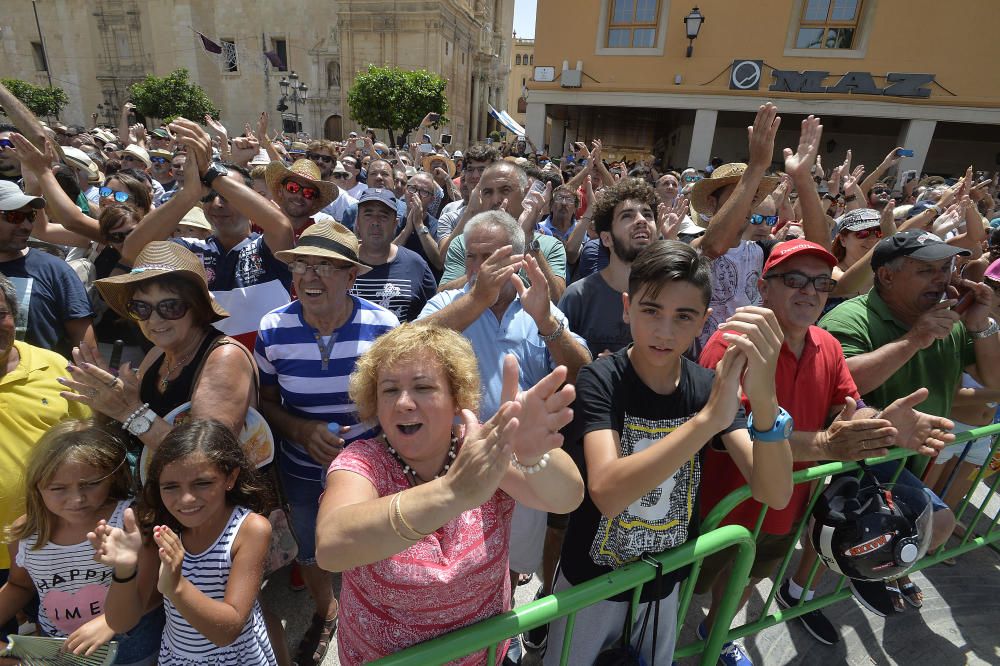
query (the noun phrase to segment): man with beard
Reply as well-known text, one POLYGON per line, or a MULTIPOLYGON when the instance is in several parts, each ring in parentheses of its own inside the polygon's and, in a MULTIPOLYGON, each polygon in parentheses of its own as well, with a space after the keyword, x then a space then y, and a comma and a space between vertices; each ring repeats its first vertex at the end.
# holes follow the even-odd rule
POLYGON ((352 229, 357 213, 357 199, 346 192, 341 181, 333 176, 335 169, 338 165, 336 148, 332 142, 327 140, 314 140, 308 144, 306 158, 313 162, 319 170, 321 180, 333 182, 339 186, 336 191, 337 197, 321 211, 337 221, 352 229))
POLYGON ((254 344, 261 316, 290 301, 291 275, 286 264, 276 259, 274 253, 294 247, 294 235, 288 219, 250 188, 248 174, 237 165, 211 164, 211 142, 209 136, 195 123, 177 118, 171 125, 171 130, 188 151, 184 169, 186 176, 181 187, 169 201, 145 216, 126 239, 122 252, 123 262, 129 265, 148 242, 169 239, 180 220, 201 200, 203 211, 216 232, 204 240, 193 238, 172 239, 198 255, 205 266, 209 288, 215 297, 232 315, 215 326, 250 347, 254 344), (252 232, 251 223, 261 229, 262 233, 252 232), (206 193, 203 183, 209 184, 211 190, 206 193))
POLYGON ((652 188, 643 179, 627 178, 602 191, 594 209, 594 221, 601 243, 610 251, 610 261, 606 268, 570 285, 559 301, 559 307, 566 315, 572 330, 578 333, 586 340, 591 353, 595 358, 602 354, 615 352, 631 342, 629 327, 622 320, 622 294, 626 292, 631 264, 635 257, 657 237, 655 213, 656 197, 652 188))
POLYGON ((282 162, 272 161, 265 169, 265 180, 274 201, 290 222, 297 239, 306 228, 319 221, 331 221, 335 218, 321 211, 342 194, 337 185, 321 178, 320 171, 315 163, 307 159, 297 159, 289 168, 282 162))

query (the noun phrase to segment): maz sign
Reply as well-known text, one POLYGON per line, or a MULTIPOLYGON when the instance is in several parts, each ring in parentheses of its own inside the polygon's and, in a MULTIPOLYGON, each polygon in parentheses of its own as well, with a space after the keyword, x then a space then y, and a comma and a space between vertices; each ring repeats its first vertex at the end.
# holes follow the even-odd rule
MULTIPOLYGON (((831 75, 826 71, 808 71, 782 70, 772 69, 771 74, 773 81, 769 87, 768 91, 799 93, 823 93, 877 95, 917 98, 929 98, 932 90, 922 86, 934 82, 936 75, 913 73, 889 73, 884 77, 888 85, 881 87, 875 83, 873 75, 868 72, 849 72, 841 77, 835 85, 827 86, 823 83, 831 75)), ((734 60, 731 69, 730 90, 759 90, 762 77, 761 73, 765 65, 762 60, 734 60)))

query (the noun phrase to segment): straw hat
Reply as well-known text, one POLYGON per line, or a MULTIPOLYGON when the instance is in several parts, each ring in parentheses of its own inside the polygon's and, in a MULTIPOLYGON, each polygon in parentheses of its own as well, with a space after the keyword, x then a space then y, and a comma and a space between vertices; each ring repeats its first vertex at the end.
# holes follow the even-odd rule
POLYGON ((64 161, 67 165, 75 169, 86 173, 89 184, 102 181, 102 175, 97 164, 83 151, 77 148, 71 147, 62 147, 64 161))
POLYGON ((169 241, 153 241, 146 245, 137 257, 131 272, 121 275, 96 280, 95 283, 102 297, 109 307, 123 317, 128 317, 126 306, 135 285, 144 281, 167 275, 176 275, 190 280, 200 287, 204 298, 209 302, 214 313, 213 322, 228 317, 229 313, 218 304, 208 289, 206 275, 202 262, 194 253, 177 243, 169 241))
POLYGON ((449 178, 454 177, 456 172, 456 167, 454 162, 447 155, 436 154, 432 153, 425 156, 423 159, 421 164, 424 171, 433 175, 434 168, 433 163, 438 162, 442 163, 448 173, 449 178))
MULTIPOLYGON (((152 165, 148 152, 143 148, 135 144, 129 144, 121 153, 128 153, 141 161, 145 164, 146 168, 150 168, 152 165)), ((125 154, 121 154, 119 158, 124 158, 125 154)))
POLYGON ((355 234, 349 229, 340 223, 328 221, 322 221, 314 224, 306 228, 299 238, 296 246, 292 249, 279 251, 274 254, 276 258, 286 263, 290 263, 298 258, 307 256, 341 260, 353 264, 359 268, 359 276, 368 272, 372 269, 360 261, 358 255, 360 244, 355 234))
POLYGON ((203 212, 202 208, 195 206, 182 217, 178 224, 181 224, 209 231, 213 231, 212 226, 203 212))
MULTIPOLYGON (((739 182, 748 167, 746 163, 728 163, 715 168, 710 176, 695 183, 691 190, 689 207, 691 220, 702 227, 707 226, 700 217, 700 213, 709 211, 708 197, 723 187, 739 182)), ((773 176, 763 176, 752 201, 751 207, 755 206, 773 191, 780 182, 780 178, 773 176)))
POLYGON ((335 183, 322 180, 319 168, 315 163, 307 159, 299 159, 294 162, 290 168, 279 161, 271 161, 265 169, 265 179, 267 186, 273 197, 278 198, 278 191, 285 180, 290 176, 320 191, 320 198, 314 201, 313 213, 321 210, 339 197, 339 188, 335 183))

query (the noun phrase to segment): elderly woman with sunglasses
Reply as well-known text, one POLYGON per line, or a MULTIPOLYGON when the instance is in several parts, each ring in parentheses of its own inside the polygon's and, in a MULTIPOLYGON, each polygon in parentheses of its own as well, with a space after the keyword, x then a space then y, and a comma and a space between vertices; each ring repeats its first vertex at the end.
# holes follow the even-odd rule
POLYGON ((95 283, 111 310, 136 322, 144 336, 154 345, 136 370, 125 366, 117 376, 95 347, 84 344, 73 350, 73 363, 67 367, 71 377, 59 379, 67 390, 61 395, 89 406, 92 410, 121 423, 123 428, 153 451, 173 427, 162 418, 185 403, 190 402, 190 417, 216 419, 238 434, 243 428, 248 408, 256 403, 256 370, 248 350, 215 329, 211 324, 229 315, 209 293, 203 266, 197 256, 177 243, 158 241, 146 245, 129 273, 99 280, 95 283))

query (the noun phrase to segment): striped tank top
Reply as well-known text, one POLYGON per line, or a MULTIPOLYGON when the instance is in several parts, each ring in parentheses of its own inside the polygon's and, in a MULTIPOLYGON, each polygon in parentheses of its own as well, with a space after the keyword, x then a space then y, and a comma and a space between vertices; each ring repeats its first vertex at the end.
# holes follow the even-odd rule
MULTIPOLYGON (((164 598, 166 624, 162 638, 158 662, 160 666, 202 666, 206 664, 224 666, 277 665, 266 631, 259 601, 255 601, 253 609, 239 636, 232 644, 222 647, 217 646, 202 635, 188 623, 169 599, 164 598)), ((204 594, 214 600, 223 601, 232 563, 231 549, 242 524, 251 511, 238 505, 233 511, 227 524, 214 544, 202 553, 192 554, 185 549, 185 557, 182 566, 182 575, 204 594)))
MULTIPOLYGON (((46 636, 67 637, 81 626, 103 614, 105 598, 112 581, 112 568, 93 560, 94 550, 88 541, 72 545, 60 545, 50 542, 41 548, 33 550, 38 535, 33 535, 19 542, 15 560, 17 564, 28 572, 37 590, 39 601, 38 621, 46 636)), ((119 501, 108 521, 112 527, 122 527, 124 509, 130 505, 131 500, 119 501)))

